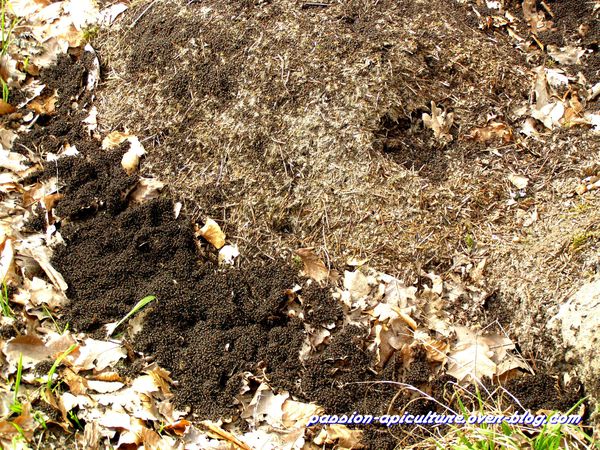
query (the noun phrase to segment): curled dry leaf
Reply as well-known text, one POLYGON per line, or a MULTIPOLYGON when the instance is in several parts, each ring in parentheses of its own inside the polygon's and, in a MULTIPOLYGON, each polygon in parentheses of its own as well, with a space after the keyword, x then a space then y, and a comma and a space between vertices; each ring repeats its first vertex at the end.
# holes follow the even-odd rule
POLYGON ((11 277, 14 272, 14 249, 12 244, 13 240, 12 239, 8 239, 4 235, 1 240, 0 246, 1 250, 0 259, 0 280, 8 281, 11 277))
POLYGON ((324 281, 330 278, 331 274, 329 269, 325 265, 323 261, 314 252, 314 247, 302 248, 296 250, 295 252, 301 259, 303 263, 303 275, 313 279, 318 282, 324 281))
POLYGON ((220 227, 213 219, 207 218, 203 227, 199 228, 196 224, 196 230, 197 234, 203 238, 215 247, 215 248, 220 249, 225 245, 225 234, 220 227))
POLYGON ((378 368, 383 368, 387 362, 396 351, 400 351, 404 359, 411 354, 409 348, 414 342, 413 331, 402 319, 393 319, 388 324, 378 323, 373 327, 375 336, 374 343, 376 347, 376 364, 378 368))
POLYGON ((131 174, 138 170, 140 160, 146 153, 145 149, 137 137, 123 132, 114 131, 105 137, 102 143, 102 149, 111 149, 115 148, 125 141, 129 141, 130 146, 126 153, 123 155, 121 163, 123 168, 128 174, 131 174))
POLYGON ((560 100, 556 99, 552 99, 552 93, 547 80, 547 74, 544 67, 540 66, 535 70, 537 74, 534 89, 536 99, 536 103, 531 109, 531 116, 543 123, 546 128, 552 129, 559 124, 565 112, 565 104, 560 100))
POLYGON ((207 435, 213 438, 220 440, 224 440, 235 446, 234 448, 241 450, 252 450, 248 445, 241 441, 233 434, 221 428, 217 423, 207 420, 201 422, 202 425, 208 429, 207 435))
POLYGON ((39 265, 46 274, 52 283, 59 289, 63 291, 67 291, 68 286, 61 274, 51 265, 49 252, 52 251, 47 247, 41 247, 19 249, 18 253, 24 256, 33 258, 39 265))
POLYGON ((454 122, 454 113, 443 112, 432 100, 431 105, 431 115, 423 112, 422 119, 425 126, 433 130, 435 137, 446 143, 452 142, 453 137, 449 132, 454 122))
POLYGON ((121 164, 126 173, 130 175, 138 169, 141 157, 146 153, 142 145, 137 137, 129 137, 130 147, 128 151, 123 155, 122 159, 121 164))

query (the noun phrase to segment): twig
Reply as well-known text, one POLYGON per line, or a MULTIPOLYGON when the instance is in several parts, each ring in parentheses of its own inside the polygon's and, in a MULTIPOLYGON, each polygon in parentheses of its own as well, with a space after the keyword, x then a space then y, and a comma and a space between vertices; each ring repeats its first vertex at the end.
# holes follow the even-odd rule
POLYGON ((331 5, 327 3, 313 2, 307 2, 303 4, 302 3, 301 9, 316 8, 325 8, 331 6, 331 5))

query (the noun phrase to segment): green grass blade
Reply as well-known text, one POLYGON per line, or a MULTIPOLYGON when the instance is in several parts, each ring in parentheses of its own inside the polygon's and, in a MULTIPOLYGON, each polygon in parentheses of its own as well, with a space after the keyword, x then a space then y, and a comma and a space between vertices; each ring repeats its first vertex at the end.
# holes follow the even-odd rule
POLYGON ((135 305, 128 314, 119 321, 115 326, 111 334, 112 335, 117 328, 130 318, 130 317, 138 312, 148 304, 157 299, 155 296, 146 296, 135 305))
POLYGON ((55 361, 48 373, 47 382, 47 389, 51 391, 52 383, 52 378, 58 367, 65 357, 67 356, 76 349, 77 345, 78 344, 72 344, 69 348, 58 357, 55 361))

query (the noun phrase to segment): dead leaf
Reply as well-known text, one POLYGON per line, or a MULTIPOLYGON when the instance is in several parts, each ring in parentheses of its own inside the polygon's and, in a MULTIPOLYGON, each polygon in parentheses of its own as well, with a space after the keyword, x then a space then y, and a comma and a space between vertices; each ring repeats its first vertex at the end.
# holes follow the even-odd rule
POLYGON ((581 64, 581 57, 585 54, 586 50, 582 48, 569 45, 564 47, 559 47, 555 45, 551 44, 546 47, 548 55, 557 62, 562 65, 572 65, 581 64))
POLYGON ((314 440, 314 444, 321 446, 325 444, 338 444, 334 447, 341 450, 344 449, 360 449, 365 447, 361 442, 363 431, 359 429, 350 429, 343 425, 329 425, 324 427, 314 440))
POLYGON ((37 247, 33 248, 19 249, 19 254, 33 258, 44 271, 52 283, 59 289, 63 291, 67 291, 68 286, 61 274, 51 265, 49 253, 50 249, 47 247, 37 247))
POLYGON ((122 3, 118 3, 108 7, 99 12, 98 21, 99 25, 107 27, 111 25, 120 15, 128 9, 128 6, 122 3))
POLYGON ((516 188, 521 190, 526 188, 528 185, 529 181, 527 177, 519 175, 514 174, 510 174, 509 176, 508 174, 508 179, 516 188))
MULTIPOLYGON (((31 415, 31 405, 25 401, 22 405, 23 409, 21 413, 17 418, 9 420, 10 419, 2 420, 0 422, 0 436, 12 440, 13 438, 18 440, 18 439, 22 432, 26 440, 31 440, 33 437, 33 433, 39 425, 33 418, 31 415)), ((21 448, 30 448, 28 447, 18 447, 21 448)), ((10 448, 16 448, 15 446, 10 448)))
POLYGON ((457 342, 453 347, 448 357, 448 364, 447 373, 460 381, 472 381, 487 377, 500 376, 503 372, 519 366, 508 351, 515 348, 514 343, 505 336, 497 334, 479 334, 465 327, 456 326, 455 330, 457 337, 457 342), (510 363, 502 363, 510 358, 510 363))
POLYGON ((14 273, 14 249, 12 244, 13 240, 5 238, 2 243, 2 249, 0 257, 0 280, 7 281, 12 278, 12 274, 14 273))
POLYGON ((200 423, 209 430, 208 435, 213 438, 226 441, 236 446, 237 449, 244 450, 253 450, 247 445, 241 441, 231 433, 222 429, 220 426, 215 423, 208 420, 205 420, 200 423))
POLYGON ((16 108, 8 103, 1 99, 0 100, 0 116, 10 114, 16 111, 16 108))
POLYGON ((226 245, 219 250, 218 260, 219 264, 228 265, 233 265, 235 260, 240 254, 239 250, 237 245, 226 245))
POLYGON ((172 432, 177 435, 179 436, 183 436, 184 435, 187 428, 192 425, 190 421, 184 420, 180 420, 176 422, 168 425, 164 427, 164 430, 172 432))
POLYGON ((344 276, 344 288, 348 290, 350 294, 352 300, 358 300, 365 297, 369 295, 371 288, 369 285, 367 278, 361 271, 357 270, 353 272, 345 271, 344 276))
POLYGON ((24 335, 13 338, 8 342, 3 350, 7 360, 11 366, 15 368, 20 356, 23 355, 23 367, 29 368, 42 361, 59 356, 76 342, 74 338, 70 334, 60 335, 56 333, 48 335, 46 342, 34 335, 24 335))
POLYGON ((454 113, 441 112, 443 111, 434 104, 433 100, 431 103, 431 115, 426 113, 422 113, 422 119, 425 126, 433 130, 435 137, 446 143, 452 142, 453 137, 449 132, 454 122, 454 113))
POLYGON ((218 224, 214 220, 207 218, 204 225, 200 230, 196 224, 196 231, 198 235, 202 237, 216 248, 219 249, 223 247, 225 243, 225 235, 218 224))
POLYGON ((123 155, 121 163, 123 168, 128 174, 132 174, 138 169, 140 160, 146 153, 145 149, 137 137, 124 132, 114 131, 107 135, 102 142, 102 149, 112 149, 117 147, 125 141, 129 141, 130 146, 126 153, 123 155))
POLYGON ((9 170, 18 174, 24 172, 30 168, 27 157, 23 155, 18 153, 5 150, 0 150, 0 167, 9 170))
POLYGON ((154 178, 140 178, 133 191, 131 192, 130 197, 131 200, 136 203, 143 203, 143 202, 158 198, 161 192, 165 185, 164 183, 154 178))
POLYGON ((476 128, 471 131, 471 138, 479 142, 486 143, 495 140, 500 140, 505 143, 510 143, 513 139, 513 131, 508 125, 500 122, 491 122, 490 124, 484 127, 476 128))
POLYGON ((141 157, 146 153, 143 147, 136 136, 129 139, 131 145, 128 151, 124 154, 122 158, 121 165, 128 175, 130 175, 137 171, 139 167, 141 157))
POLYGON ((317 415, 323 413, 323 408, 315 404, 299 402, 291 399, 287 399, 282 406, 283 414, 282 419, 283 425, 287 428, 297 427, 300 426, 305 427, 308 423, 311 416, 317 415))
POLYGON ((30 102, 27 107, 35 112, 40 115, 48 115, 50 116, 56 114, 56 109, 55 105, 58 100, 58 96, 56 90, 55 90, 53 94, 43 98, 38 97, 30 102))
POLYGON ((264 421, 273 427, 280 428, 283 426, 283 405, 289 397, 289 393, 285 392, 280 394, 275 394, 266 383, 262 383, 258 388, 251 402, 244 408, 241 417, 253 423, 255 426, 264 421))
POLYGON ((87 338, 84 342, 77 350, 68 356, 74 368, 81 370, 89 370, 93 369, 100 371, 113 366, 119 360, 127 357, 127 351, 118 343, 102 341, 87 338))
POLYGON ((325 265, 323 261, 314 252, 313 246, 308 248, 301 248, 296 250, 295 252, 301 259, 303 263, 303 275, 313 279, 318 282, 324 281, 330 278, 331 274, 329 269, 325 265))
POLYGON ((383 368, 387 362, 396 351, 406 352, 410 346, 414 341, 413 333, 410 327, 401 319, 392 319, 388 324, 377 323, 373 328, 375 336, 374 343, 376 347, 376 364, 378 368, 383 368))

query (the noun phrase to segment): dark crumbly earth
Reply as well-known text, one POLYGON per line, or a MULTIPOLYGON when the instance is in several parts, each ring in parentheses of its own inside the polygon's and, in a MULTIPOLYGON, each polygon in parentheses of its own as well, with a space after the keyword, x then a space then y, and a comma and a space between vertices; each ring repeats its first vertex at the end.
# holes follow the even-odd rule
MULTIPOLYGON (((329 288, 305 283, 292 268, 280 261, 268 262, 257 260, 240 268, 220 269, 212 258, 200 254, 190 221, 184 216, 175 219, 172 199, 166 197, 132 205, 128 197, 138 179, 123 172, 119 162, 128 145, 106 152, 82 130, 79 119, 82 114, 63 104, 57 115, 21 140, 25 145, 35 145, 40 152, 57 151, 66 141, 80 149, 80 156, 62 158, 39 176, 43 178, 58 175, 64 198, 58 203, 57 212, 65 224, 60 231, 66 243, 56 249, 53 263, 69 283, 68 296, 72 303, 64 318, 75 329, 105 338, 104 324, 119 320, 145 295, 156 295, 157 301, 146 307, 143 330, 133 338, 134 348, 148 356, 170 371, 177 382, 176 399, 181 406, 189 406, 197 418, 215 418, 239 414, 234 399, 239 392, 244 372, 264 373, 275 389, 284 389, 301 399, 322 405, 330 413, 368 412, 372 414, 401 413, 425 414, 430 410, 441 412, 437 404, 401 390, 394 382, 407 383, 425 390, 440 400, 447 396, 446 379, 436 379, 422 351, 416 351, 411 366, 405 367, 393 357, 382 373, 375 375, 372 370, 372 354, 365 349, 366 331, 354 326, 342 326, 342 310, 330 294, 329 288), (305 285, 302 292, 305 321, 313 325, 337 323, 330 346, 302 363, 297 356, 304 339, 304 327, 301 321, 286 314, 288 298, 285 292, 297 283, 305 285)), ((527 407, 544 407, 550 391, 559 392, 558 386, 545 379, 513 384, 516 395, 523 391, 527 407)), ((80 92, 69 83, 81 84, 87 65, 76 57, 66 57, 43 75, 49 79, 65 71, 75 74, 56 87, 72 93, 80 92)), ((366 448, 393 449, 404 436, 402 429, 367 427, 365 431, 366 448)), ((577 397, 569 397, 564 404, 569 406, 577 397)), ((129 361, 132 367, 139 367, 138 361, 129 361)))

